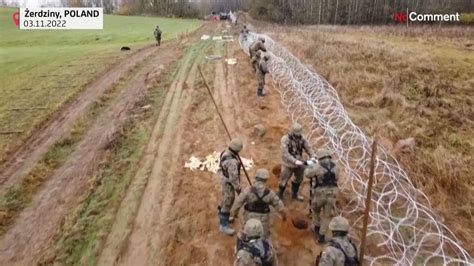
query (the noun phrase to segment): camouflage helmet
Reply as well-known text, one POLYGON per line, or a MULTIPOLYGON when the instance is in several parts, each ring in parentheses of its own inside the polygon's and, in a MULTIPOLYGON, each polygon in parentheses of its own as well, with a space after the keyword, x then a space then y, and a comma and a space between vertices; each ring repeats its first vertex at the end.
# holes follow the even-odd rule
POLYGON ((316 169, 315 165, 311 165, 307 167, 306 167, 304 171, 304 175, 305 177, 309 177, 310 178, 315 176, 316 174, 316 169))
POLYGON ((261 168, 256 171, 255 179, 260 180, 267 180, 269 178, 269 174, 268 170, 261 168))
POLYGON ((263 43, 265 43, 265 38, 264 37, 260 37, 257 39, 263 43))
POLYGON ((242 141, 238 138, 234 138, 234 140, 233 138, 229 144, 229 147, 232 151, 239 152, 242 150, 243 146, 243 145, 242 141))
POLYGON ((252 238, 260 238, 263 234, 263 227, 261 223, 258 219, 252 219, 254 218, 250 219, 245 223, 244 230, 243 230, 247 237, 252 238))
POLYGON ((337 231, 348 232, 349 230, 349 223, 347 219, 341 216, 335 216, 331 221, 329 225, 329 229, 332 231, 337 231))
POLYGON ((326 157, 331 157, 331 153, 328 149, 324 148, 320 149, 319 149, 316 154, 317 159, 322 159, 326 157))
POLYGON ((295 122, 292 126, 290 133, 294 135, 298 135, 297 136, 301 135, 303 130, 302 126, 298 123, 295 122))

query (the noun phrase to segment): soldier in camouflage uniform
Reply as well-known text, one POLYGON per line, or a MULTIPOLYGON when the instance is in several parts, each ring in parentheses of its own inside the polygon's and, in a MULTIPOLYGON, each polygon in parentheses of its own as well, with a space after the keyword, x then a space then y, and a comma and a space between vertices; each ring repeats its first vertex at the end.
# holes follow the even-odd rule
POLYGON ((259 97, 263 97, 265 94, 264 88, 265 82, 265 75, 270 72, 268 72, 268 65, 269 57, 268 55, 264 55, 262 59, 260 59, 258 66, 256 70, 257 80, 258 80, 257 95, 259 97))
POLYGON ((286 212, 282 201, 278 198, 274 192, 267 187, 266 182, 269 177, 269 172, 265 169, 260 169, 256 171, 255 181, 252 186, 245 189, 238 197, 235 205, 231 213, 233 217, 236 217, 241 207, 244 206, 244 220, 247 221, 253 218, 261 221, 263 228, 263 238, 266 239, 269 237, 270 221, 270 206, 274 207, 282 216, 283 220, 286 220, 286 212))
POLYGON ((317 260, 317 265, 322 266, 355 266, 359 265, 358 257, 357 252, 357 247, 352 242, 348 236, 349 226, 348 220, 340 216, 337 216, 332 219, 329 225, 330 231, 331 229, 333 237, 330 242, 330 243, 326 248, 320 255, 317 260))
POLYGON ((272 246, 268 240, 262 239, 263 230, 262 225, 260 221, 256 219, 249 219, 245 224, 243 232, 240 233, 237 239, 236 248, 236 257, 234 265, 237 266, 276 266, 277 262, 276 253, 272 246))
POLYGON ((240 194, 241 189, 240 184, 240 170, 242 166, 238 157, 238 153, 242 150, 243 145, 241 139, 232 139, 228 148, 221 153, 220 158, 220 168, 217 174, 220 176, 221 180, 223 199, 222 203, 218 207, 219 222, 220 222, 219 230, 228 235, 233 235, 234 231, 229 225, 230 211, 234 202, 235 197, 235 193, 240 194))
POLYGON ((160 26, 156 26, 155 31, 154 29, 154 34, 156 41, 157 42, 155 46, 160 46, 161 41, 161 37, 162 33, 159 27, 160 26))
POLYGON ((279 187, 278 196, 282 199, 287 184, 292 175, 295 174, 295 179, 292 183, 292 198, 299 201, 303 201, 304 199, 299 193, 299 188, 304 176, 304 172, 303 149, 313 160, 314 155, 309 143, 302 135, 302 126, 297 123, 294 123, 290 132, 282 137, 281 142, 282 164, 279 187))
POLYGON ((335 206, 336 198, 338 191, 337 182, 339 169, 332 160, 330 151, 326 149, 320 149, 317 153, 318 164, 308 167, 305 171, 305 176, 311 180, 311 186, 312 196, 311 201, 312 229, 315 239, 321 244, 325 243, 325 234, 335 206))
POLYGON ((255 42, 250 45, 249 50, 250 58, 252 58, 255 56, 256 52, 260 50, 264 52, 268 51, 267 50, 264 44, 265 43, 265 39, 263 37, 259 37, 255 42))

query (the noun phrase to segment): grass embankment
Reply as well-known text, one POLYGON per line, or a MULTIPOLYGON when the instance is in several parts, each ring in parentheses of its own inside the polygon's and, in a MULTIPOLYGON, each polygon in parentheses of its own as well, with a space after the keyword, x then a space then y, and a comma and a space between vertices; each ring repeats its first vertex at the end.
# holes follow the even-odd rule
MULTIPOLYGON (((103 96, 96 100, 80 118, 75 123, 72 130, 64 137, 55 143, 48 151, 38 162, 33 169, 22 178, 20 182, 6 189, 5 193, 0 195, 0 235, 6 232, 18 213, 26 207, 31 201, 42 184, 68 159, 68 155, 73 151, 76 145, 82 138, 89 127, 93 124, 100 113, 113 101, 123 88, 124 85, 129 81, 129 77, 124 77, 106 91, 103 96)), ((139 69, 141 64, 138 64, 134 69, 135 72, 139 69)))
POLYGON ((172 39, 178 35, 197 28, 200 24, 198 20, 149 17, 135 17, 108 15, 104 16, 104 30, 20 30, 15 27, 11 19, 11 14, 16 10, 9 8, 0 8, 0 95, 0 151, 0 162, 4 157, 6 151, 18 145, 39 125, 43 122, 55 111, 70 100, 92 80, 115 63, 126 57, 129 53, 120 51, 120 46, 128 46, 132 48, 132 52, 146 45, 154 43, 153 31, 156 25, 160 25, 163 32, 163 42, 172 39))
POLYGON ((345 27, 310 26, 298 28, 284 27, 277 29, 266 29, 305 63, 310 64, 334 86, 354 122, 370 136, 376 132, 381 138, 382 144, 394 152, 414 184, 427 194, 436 210, 445 219, 445 223, 460 236, 469 252, 474 252, 473 238, 474 234, 474 182, 471 169, 474 164, 474 102, 474 64, 473 41, 474 33, 471 29, 463 27, 442 28, 364 27, 345 27), (394 145, 398 140, 414 137, 417 145, 412 153, 395 152, 394 145))
POLYGON ((183 66, 191 57, 201 61, 207 44, 202 41, 199 45, 189 47, 184 56, 165 72, 164 77, 154 86, 150 88, 140 103, 131 113, 131 117, 123 127, 123 131, 111 149, 108 161, 97 176, 97 180, 92 184, 90 192, 85 197, 82 203, 66 219, 59 234, 55 237, 55 246, 42 258, 42 263, 48 264, 52 263, 69 264, 83 264, 92 265, 97 263, 97 257, 100 253, 109 231, 114 222, 116 213, 119 207, 127 193, 133 193, 136 199, 131 201, 137 206, 130 206, 130 221, 133 221, 142 194, 146 186, 146 179, 140 181, 140 185, 129 187, 139 167, 152 131, 155 126, 164 126, 155 124, 164 100, 164 94, 176 77, 179 69, 187 66, 183 66), (152 105, 151 111, 145 111, 140 107, 146 105, 152 105), (132 192, 126 192, 131 188, 132 192))

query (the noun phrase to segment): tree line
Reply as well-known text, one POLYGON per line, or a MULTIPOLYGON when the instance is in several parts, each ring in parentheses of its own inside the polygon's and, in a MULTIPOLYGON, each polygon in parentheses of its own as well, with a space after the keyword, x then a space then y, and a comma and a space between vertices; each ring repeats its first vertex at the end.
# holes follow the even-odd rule
POLYGON ((395 12, 399 12, 414 11, 418 13, 439 13, 443 14, 454 13, 469 13, 473 12, 474 0, 257 0, 255 1, 249 1, 248 6, 251 16, 274 22, 314 24, 385 24, 393 22, 393 17, 395 12))
MULTIPOLYGON (((64 6, 79 7, 103 7, 105 13, 115 13, 127 15, 140 15, 145 14, 165 16, 188 17, 202 18, 212 12, 247 11, 255 18, 273 22, 293 24, 380 24, 393 23, 394 12, 414 11, 418 13, 427 13, 444 14, 460 12, 468 14, 474 12, 474 0, 61 0, 53 2, 64 6)), ((469 23, 474 23, 474 14, 465 16, 469 23)), ((23 0, 0 0, 0 2, 14 2, 19 3, 23 0)), ((51 2, 51 0, 39 0, 45 3, 51 2)))

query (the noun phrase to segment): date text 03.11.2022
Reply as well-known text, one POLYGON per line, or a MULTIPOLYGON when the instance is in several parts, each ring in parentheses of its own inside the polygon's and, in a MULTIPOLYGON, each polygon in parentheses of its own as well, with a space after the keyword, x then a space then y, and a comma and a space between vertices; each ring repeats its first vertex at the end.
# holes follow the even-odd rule
POLYGON ((22 22, 24 27, 27 28, 64 28, 66 25, 66 20, 23 20, 22 22))

